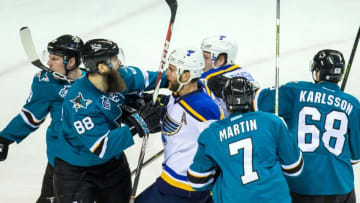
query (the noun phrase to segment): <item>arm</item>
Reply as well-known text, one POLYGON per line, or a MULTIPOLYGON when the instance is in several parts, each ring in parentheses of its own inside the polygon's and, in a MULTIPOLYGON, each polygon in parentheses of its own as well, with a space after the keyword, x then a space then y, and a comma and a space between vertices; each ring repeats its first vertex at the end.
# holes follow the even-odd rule
MULTIPOLYGON (((155 88, 155 84, 157 76, 157 72, 149 71, 143 71, 136 67, 130 66, 126 67, 119 68, 119 72, 121 76, 124 80, 126 84, 127 88, 127 92, 131 93, 132 92, 145 91, 152 90, 155 88)), ((161 86, 159 87, 165 87, 167 84, 167 79, 165 74, 163 74, 162 77, 161 86)))
POLYGON ((193 189, 198 190, 210 190, 212 187, 215 177, 217 165, 216 164, 211 157, 207 154, 205 149, 206 147, 204 143, 201 143, 200 138, 199 138, 198 143, 199 141, 199 144, 197 152, 195 156, 192 164, 188 170, 187 175, 191 185, 193 189))
POLYGON ((360 162, 360 144, 359 146, 360 140, 360 124, 359 126, 360 120, 360 108, 359 101, 355 106, 353 114, 354 114, 353 119, 352 117, 349 121, 349 127, 348 131, 349 135, 349 141, 351 156, 351 162, 352 164, 356 164, 360 162))
MULTIPOLYGON (((275 103, 275 90, 272 86, 271 88, 267 88, 261 89, 256 90, 254 101, 254 110, 257 111, 262 111, 267 112, 274 113, 275 103)), ((293 94, 292 88, 285 84, 286 85, 282 85, 279 89, 279 116, 284 117, 284 119, 289 118, 291 118, 291 110, 292 112, 293 99, 296 97, 293 94)))
POLYGON ((49 111, 49 107, 51 104, 51 99, 52 95, 49 88, 48 89, 47 83, 43 81, 39 81, 37 74, 34 78, 31 88, 30 94, 27 99, 25 104, 18 115, 12 119, 9 123, 3 130, 1 136, 12 141, 19 143, 24 139, 31 133, 37 129, 44 121, 49 111))
POLYGON ((280 161, 282 169, 284 174, 288 176, 295 176, 299 175, 302 171, 303 167, 303 162, 302 153, 298 147, 295 141, 295 140, 288 131, 288 130, 285 125, 280 119, 276 118, 277 121, 278 131, 276 134, 277 140, 277 151, 280 161))

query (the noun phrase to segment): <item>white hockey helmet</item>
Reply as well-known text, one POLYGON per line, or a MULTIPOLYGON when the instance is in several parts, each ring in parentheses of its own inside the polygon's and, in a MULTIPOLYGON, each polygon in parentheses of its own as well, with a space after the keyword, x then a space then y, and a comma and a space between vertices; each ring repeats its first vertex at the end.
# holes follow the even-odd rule
POLYGON ((205 38, 202 42, 201 47, 202 51, 210 52, 213 63, 213 64, 220 54, 226 54, 227 58, 226 57, 227 61, 225 65, 230 64, 234 64, 235 62, 236 57, 238 49, 238 47, 237 42, 230 37, 222 35, 214 35, 216 36, 212 36, 205 38))
POLYGON ((204 60, 202 52, 200 49, 192 47, 181 47, 183 48, 178 48, 173 50, 170 54, 168 60, 169 64, 174 65, 177 69, 177 81, 180 85, 177 91, 178 91, 184 86, 182 85, 188 84, 192 80, 196 78, 200 78, 200 77, 203 72, 204 64, 204 60), (188 81, 184 82, 184 83, 180 81, 180 78, 184 71, 189 71, 190 73, 190 77, 188 81))

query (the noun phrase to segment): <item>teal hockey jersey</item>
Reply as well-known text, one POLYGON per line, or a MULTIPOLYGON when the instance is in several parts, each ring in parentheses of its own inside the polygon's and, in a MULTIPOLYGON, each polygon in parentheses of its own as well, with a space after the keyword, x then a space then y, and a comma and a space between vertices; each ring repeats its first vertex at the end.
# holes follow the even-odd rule
MULTIPOLYGON (((287 178, 290 188, 294 192, 307 195, 326 195, 345 194, 350 192, 354 187, 354 178, 352 164, 360 160, 360 105, 358 99, 348 94, 341 91, 337 84, 328 82, 323 82, 316 84, 309 82, 290 82, 279 87, 279 116, 283 117, 288 126, 290 133, 294 136, 294 140, 303 152, 304 166, 304 170, 300 176, 287 178)), ((255 108, 263 111, 274 112, 275 89, 271 88, 258 90, 255 101, 255 108)))
POLYGON ((282 121, 272 114, 263 112, 251 112, 242 114, 233 113, 228 118, 213 123, 205 130, 201 134, 198 140, 199 146, 193 162, 188 171, 188 176, 192 187, 198 190, 204 190, 212 188, 214 202, 236 203, 239 202, 282 202, 291 203, 291 198, 284 174, 290 176, 295 176, 301 173, 303 164, 301 152, 282 121))

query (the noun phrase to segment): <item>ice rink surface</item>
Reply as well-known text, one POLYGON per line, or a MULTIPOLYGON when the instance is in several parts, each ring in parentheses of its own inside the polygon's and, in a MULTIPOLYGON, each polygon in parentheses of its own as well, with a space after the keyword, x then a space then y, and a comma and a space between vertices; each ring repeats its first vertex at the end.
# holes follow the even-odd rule
MULTIPOLYGON (((37 0, 0 0, 0 17, 1 21, 0 32, 1 57, 0 74, 0 129, 4 128, 11 119, 19 112, 29 93, 33 75, 40 70, 28 63, 19 39, 19 29, 25 25, 31 28, 35 44, 39 54, 46 46, 48 42, 63 34, 72 34, 80 36, 85 41, 95 38, 107 38, 115 41, 125 50, 126 64, 136 66, 148 70, 158 70, 161 54, 170 17, 170 12, 164 0, 138 0, 134 1, 116 0, 65 0, 59 1, 37 0)), ((233 36, 239 44, 237 63, 247 69, 260 83, 262 87, 272 86, 275 82, 275 50, 276 0, 178 0, 179 4, 170 49, 189 45, 199 47, 202 39, 210 35, 221 34, 233 36)), ((302 0, 282 0, 281 4, 280 37, 280 84, 293 80, 301 80, 312 81, 309 65, 310 61, 316 52, 324 48, 339 49, 348 61, 359 24, 360 14, 360 0, 302 0)), ((42 178, 47 162, 45 152, 45 131, 50 119, 48 119, 40 128, 21 143, 11 145, 7 160, 0 163, 0 203, 14 203, 35 202, 40 192, 42 178)), ((354 59, 346 90, 360 99, 360 59, 360 52, 354 59)), ((161 170, 161 157, 151 165, 143 169, 138 190, 140 192, 157 178, 161 170)), ((136 166, 142 140, 136 139, 136 145, 125 151, 132 169, 136 166)), ((146 159, 160 150, 162 146, 159 134, 150 136, 146 159)), ((360 198, 360 168, 358 164, 355 169, 357 197, 360 198)))

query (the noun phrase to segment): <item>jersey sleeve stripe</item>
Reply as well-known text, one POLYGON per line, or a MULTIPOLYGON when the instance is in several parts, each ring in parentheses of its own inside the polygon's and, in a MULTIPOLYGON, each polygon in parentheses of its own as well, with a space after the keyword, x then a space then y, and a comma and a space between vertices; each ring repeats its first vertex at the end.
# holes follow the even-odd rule
POLYGON ((105 135, 101 137, 91 146, 90 151, 92 152, 101 158, 103 158, 106 151, 107 145, 108 137, 107 137, 110 131, 108 131, 105 135))
POLYGON ((300 155, 298 161, 295 162, 295 163, 288 165, 281 165, 282 167, 283 173, 288 176, 295 176, 299 175, 302 171, 304 163, 303 161, 302 154, 300 151, 300 155))
POLYGON ((193 183, 199 184, 203 184, 209 182, 210 179, 214 179, 213 178, 216 172, 215 170, 212 170, 208 172, 201 173, 194 171, 190 169, 188 169, 187 174, 189 181, 193 183))
POLYGON ((33 128, 38 128, 42 122, 43 123, 45 120, 45 118, 44 118, 40 120, 35 117, 30 111, 24 108, 21 111, 21 116, 25 122, 33 128))
POLYGON ((144 78, 145 83, 145 87, 146 89, 149 85, 149 75, 147 71, 145 71, 141 70, 142 73, 144 78))
POLYGON ((240 67, 238 66, 240 65, 236 65, 236 64, 232 66, 231 66, 228 68, 224 70, 218 71, 208 75, 204 78, 207 80, 210 80, 208 79, 214 76, 222 74, 233 70, 240 67))
POLYGON ((206 119, 201 115, 197 112, 191 107, 183 100, 180 100, 179 103, 186 111, 196 119, 202 122, 206 121, 206 119))
POLYGON ((256 90, 253 103, 253 108, 256 112, 257 111, 259 110, 258 105, 258 100, 260 93, 260 92, 264 89, 260 88, 256 90))
POLYGON ((352 165, 353 164, 356 164, 360 162, 360 160, 351 160, 352 165))

